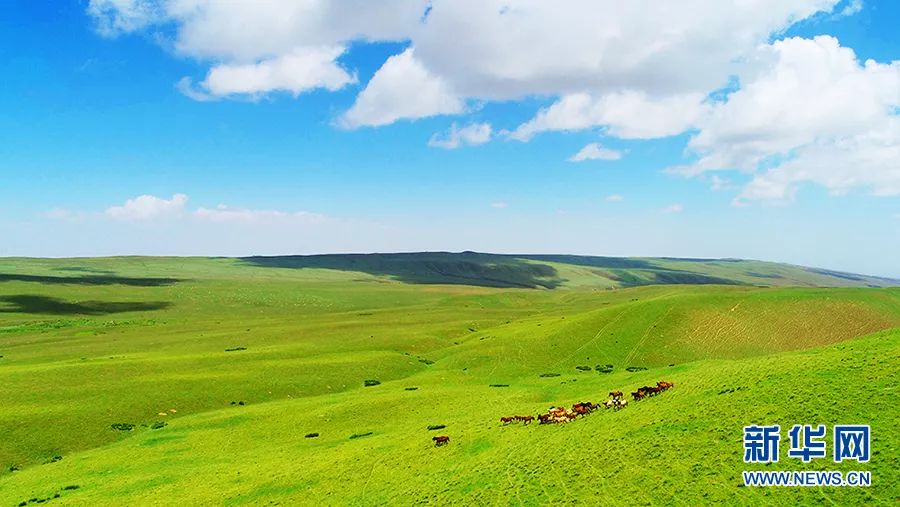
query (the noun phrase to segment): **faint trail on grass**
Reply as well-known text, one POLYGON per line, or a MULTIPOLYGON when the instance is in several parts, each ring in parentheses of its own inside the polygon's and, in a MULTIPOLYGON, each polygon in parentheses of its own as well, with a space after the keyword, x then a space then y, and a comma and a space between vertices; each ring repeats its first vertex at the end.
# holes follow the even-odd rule
MULTIPOLYGON (((602 326, 591 340, 589 340, 570 354, 554 364, 554 368, 556 368, 566 361, 572 358, 582 350, 590 345, 594 344, 601 336, 609 326, 619 321, 625 314, 630 312, 635 309, 635 305, 624 303, 628 306, 618 314, 611 320, 602 326)), ((648 299, 645 301, 652 301, 666 297, 672 294, 667 292, 648 299)), ((603 360, 609 360, 609 357, 604 354, 603 360)))
POLYGON ((623 315, 630 312, 632 308, 628 306, 613 318, 600 328, 593 338, 584 343, 570 354, 564 357, 555 363, 554 362, 553 368, 557 368, 565 362, 573 357, 586 347, 596 342, 610 325, 620 320, 623 315))
POLYGON ((638 350, 643 346, 649 336, 651 330, 654 329, 655 325, 665 319, 670 314, 674 307, 670 305, 666 312, 655 320, 652 323, 646 330, 644 334, 627 355, 624 362, 626 366, 633 360, 636 355, 638 350))
POLYGON ((373 461, 370 471, 360 493, 361 498, 365 499, 365 496, 366 490, 369 484, 374 471, 375 466, 377 465, 377 461, 373 461))

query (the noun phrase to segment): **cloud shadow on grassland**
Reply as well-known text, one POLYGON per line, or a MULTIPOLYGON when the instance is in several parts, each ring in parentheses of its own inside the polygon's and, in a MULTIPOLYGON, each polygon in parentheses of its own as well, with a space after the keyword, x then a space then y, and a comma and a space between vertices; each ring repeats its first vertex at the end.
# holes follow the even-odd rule
POLYGON ((170 307, 171 303, 162 301, 144 302, 121 302, 91 301, 69 302, 56 298, 44 296, 19 294, 15 295, 0 296, 0 313, 18 313, 64 315, 105 315, 118 313, 161 310, 170 307))
POLYGON ((556 269, 552 266, 508 256, 470 252, 457 253, 439 252, 419 253, 314 255, 304 256, 248 257, 240 259, 243 263, 261 267, 304 269, 327 269, 362 272, 377 276, 386 276, 405 283, 416 284, 454 284, 506 288, 557 288, 564 280, 559 277, 556 269))
POLYGON ((34 275, 6 273, 0 273, 0 282, 10 282, 14 281, 25 282, 33 282, 45 284, 97 285, 121 285, 145 287, 153 287, 168 286, 185 280, 174 278, 140 277, 128 277, 112 275, 97 275, 75 276, 34 275))

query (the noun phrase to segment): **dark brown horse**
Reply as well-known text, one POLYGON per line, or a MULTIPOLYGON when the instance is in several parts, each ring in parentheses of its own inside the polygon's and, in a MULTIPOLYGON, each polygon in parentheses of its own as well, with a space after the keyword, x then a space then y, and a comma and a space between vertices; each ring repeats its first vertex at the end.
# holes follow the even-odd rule
POLYGON ((450 437, 448 436, 435 436, 431 439, 435 442, 435 446, 442 446, 450 442, 450 437))
POLYGON ((623 393, 620 391, 611 391, 613 392, 609 392, 609 396, 613 399, 619 399, 623 397, 623 393))

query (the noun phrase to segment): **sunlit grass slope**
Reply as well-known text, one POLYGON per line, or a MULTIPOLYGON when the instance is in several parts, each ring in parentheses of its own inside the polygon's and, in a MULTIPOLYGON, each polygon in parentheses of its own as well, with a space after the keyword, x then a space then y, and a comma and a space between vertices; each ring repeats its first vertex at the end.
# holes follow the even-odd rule
MULTIPOLYGON (((443 285, 377 269, 349 271, 333 266, 272 266, 235 259, 117 258, 64 260, 0 259, 0 505, 60 495, 56 503, 113 504, 126 497, 134 504, 198 504, 225 497, 231 503, 299 502, 323 497, 332 503, 501 502, 539 503, 549 499, 598 498, 614 504, 616 494, 640 502, 669 503, 681 489, 688 504, 709 486, 709 501, 736 495, 746 501, 769 500, 764 493, 737 489, 740 427, 750 422, 870 422, 874 425, 896 424, 890 405, 899 365, 896 331, 845 343, 849 339, 900 326, 900 289, 820 288, 762 288, 745 285, 658 285, 616 289, 566 282, 554 290, 443 285), (662 378, 677 381, 677 390, 621 412, 597 414, 564 427, 497 427, 500 415, 536 413, 551 404, 600 399, 612 388, 632 388, 662 378), (426 425, 444 424, 452 445, 434 450, 426 425), (691 470, 712 482, 689 483, 691 470), (597 365, 613 364, 613 373, 600 374, 597 365), (118 423, 136 426, 132 431, 113 430, 118 423), (790 352, 842 342, 837 347, 790 352), (681 446, 691 451, 672 462, 681 446), (364 380, 378 380, 381 384, 363 388, 364 380), (650 368, 629 374, 626 367, 650 368)), ((871 462, 877 485, 866 492, 822 492, 839 500, 889 499, 898 495, 887 464, 897 461, 897 442, 878 430, 880 458, 871 462)), ((555 276, 585 266, 559 265, 555 259, 526 259, 555 267, 555 276)), ((818 500, 812 493, 769 492, 779 497, 800 493, 806 501, 818 500)))
POLYGON ((70 505, 137 504, 267 503, 298 504, 410 504, 424 500, 442 504, 540 504, 548 501, 695 505, 699 503, 820 503, 841 505, 872 502, 892 503, 900 492, 897 474, 900 458, 895 429, 900 422, 895 405, 900 355, 900 334, 895 330, 825 348, 740 360, 702 361, 632 373, 518 379, 505 389, 491 388, 462 371, 431 371, 409 379, 337 394, 232 407, 179 418, 160 430, 140 429, 123 441, 0 478, 0 496, 13 506, 18 499, 50 497, 57 493, 70 505), (874 474, 872 488, 758 489, 740 487, 742 426, 751 423, 779 423, 784 427, 799 422, 834 423, 861 422, 872 424, 874 456, 868 465, 815 461, 809 465, 785 458, 770 469, 868 469, 874 474), (539 412, 551 404, 602 398, 609 389, 645 385, 662 377, 676 381, 676 389, 618 412, 599 412, 563 426, 501 426, 496 419, 502 414, 539 412), (432 447, 427 425, 444 424, 452 444, 442 448, 432 447), (319 438, 303 438, 310 432, 319 432, 319 438), (405 391, 412 382, 419 390, 405 391))

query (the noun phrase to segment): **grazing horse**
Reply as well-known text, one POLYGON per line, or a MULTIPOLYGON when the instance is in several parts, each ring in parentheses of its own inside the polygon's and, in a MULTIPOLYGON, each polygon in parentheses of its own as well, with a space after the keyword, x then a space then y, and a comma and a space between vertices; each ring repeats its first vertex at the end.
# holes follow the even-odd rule
POLYGON ((575 414, 582 416, 587 415, 592 412, 594 408, 593 404, 589 403, 580 402, 573 405, 572 409, 575 414))
POLYGON ((450 442, 450 438, 449 436, 445 436, 441 435, 443 436, 435 436, 431 439, 435 442, 435 446, 442 446, 450 442))
POLYGON ((577 405, 573 405, 573 411, 574 411, 576 415, 582 416, 586 415, 590 412, 587 408, 580 404, 575 404, 577 405))
POLYGON ((613 399, 619 399, 623 397, 623 393, 620 391, 611 391, 613 392, 609 392, 609 396, 613 399))
POLYGON ((567 411, 564 407, 553 407, 555 408, 551 408, 548 412, 551 416, 556 417, 560 417, 565 415, 567 411))

